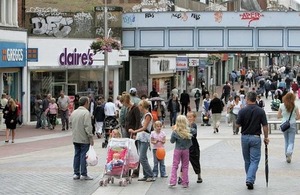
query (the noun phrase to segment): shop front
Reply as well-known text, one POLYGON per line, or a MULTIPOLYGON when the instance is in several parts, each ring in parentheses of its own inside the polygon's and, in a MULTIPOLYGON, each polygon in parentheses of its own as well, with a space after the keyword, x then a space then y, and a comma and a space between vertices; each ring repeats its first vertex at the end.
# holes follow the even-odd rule
POLYGON ((150 58, 150 82, 148 82, 152 85, 148 87, 150 91, 154 89, 157 91, 161 98, 165 99, 166 100, 170 98, 171 91, 175 86, 174 87, 175 82, 175 78, 174 76, 176 72, 176 58, 164 58, 158 57, 156 58, 150 58))
MULTIPOLYGON (((53 98, 58 98, 62 89, 72 100, 76 93, 80 96, 86 96, 91 94, 94 96, 104 95, 103 89, 104 75, 103 66, 104 68, 104 55, 99 53, 95 54, 90 49, 90 45, 93 40, 67 39, 47 39, 29 38, 28 49, 33 55, 28 63, 29 72, 30 105, 31 121, 35 120, 34 113, 34 101, 37 94, 44 96, 47 94, 51 94, 53 98)), ((123 51, 113 51, 108 54, 108 63, 109 71, 108 76, 109 94, 115 98, 119 93, 118 89, 119 81, 119 71, 122 61, 128 61, 128 51, 121 50, 123 51)))

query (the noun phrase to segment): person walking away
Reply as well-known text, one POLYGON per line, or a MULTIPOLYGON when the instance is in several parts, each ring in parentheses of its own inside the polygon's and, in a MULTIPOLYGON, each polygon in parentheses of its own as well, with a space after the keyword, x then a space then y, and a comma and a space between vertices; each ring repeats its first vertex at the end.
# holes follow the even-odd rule
POLYGON ((35 114, 37 118, 37 119, 36 127, 34 128, 38 129, 42 127, 42 121, 41 119, 43 107, 43 100, 41 99, 41 95, 37 94, 36 96, 34 110, 35 110, 35 114))
POLYGON ((256 177, 256 174, 260 160, 261 156, 261 140, 260 136, 262 133, 261 129, 263 126, 264 139, 264 143, 267 144, 269 143, 268 134, 268 124, 265 111, 258 106, 257 107, 256 100, 257 96, 256 92, 247 92, 247 106, 239 111, 238 116, 236 122, 236 126, 241 128, 241 140, 242 152, 245 165, 246 179, 246 185, 249 190, 254 189, 254 185, 256 177))
MULTIPOLYGON (((195 173, 196 175, 197 173, 197 183, 202 183, 203 181, 201 175, 200 155, 200 147, 197 138, 197 125, 195 122, 197 116, 195 112, 188 112, 187 117, 191 131, 192 135, 191 139, 192 141, 192 145, 189 149, 189 160, 192 166, 195 173)), ((182 180, 180 176, 178 179, 178 184, 182 184, 182 180)), ((182 172, 181 170, 181 174, 182 176, 182 172)))
POLYGON ((282 118, 282 123, 283 123, 288 120, 289 120, 290 124, 290 128, 287 130, 283 132, 285 143, 285 151, 286 161, 287 163, 291 163, 294 147, 295 136, 297 129, 296 120, 300 120, 300 115, 298 106, 295 103, 296 96, 292 93, 290 92, 283 96, 283 102, 280 106, 277 115, 278 118, 282 118))
POLYGON ((74 101, 74 110, 78 108, 79 106, 79 102, 80 96, 77 94, 75 94, 74 99, 73 103, 74 101))
POLYGON ((195 100, 196 109, 197 113, 199 110, 199 108, 201 96, 200 90, 197 90, 194 96, 195 100))
POLYGON ((286 76, 285 82, 286 84, 286 91, 289 92, 291 87, 292 79, 291 80, 289 76, 286 76))
POLYGON ((130 96, 131 100, 131 103, 132 101, 135 105, 139 105, 138 104, 141 100, 137 95, 137 89, 135 88, 131 88, 129 91, 130 96))
POLYGON ((156 155, 156 152, 158 148, 164 148, 164 145, 166 141, 166 135, 164 131, 162 131, 162 126, 163 126, 161 121, 156 121, 153 126, 154 127, 154 131, 152 131, 150 136, 151 140, 151 142, 153 145, 152 149, 153 155, 153 159, 154 163, 153 168, 153 175, 154 177, 158 177, 158 173, 160 173, 160 175, 162 178, 166 178, 168 177, 166 173, 166 168, 165 164, 164 159, 158 159, 156 155))
POLYGON ((46 112, 45 112, 48 107, 52 96, 50 95, 52 94, 48 94, 44 97, 43 102, 43 106, 41 118, 42 124, 41 123, 42 129, 46 129, 45 128, 47 124, 48 128, 50 128, 50 124, 48 116, 46 114, 46 112))
POLYGON ((228 126, 232 126, 232 122, 231 111, 231 107, 233 99, 233 98, 234 97, 230 96, 228 101, 226 105, 226 113, 227 111, 226 117, 228 126))
POLYGON ((104 108, 105 104, 104 102, 104 98, 100 96, 97 101, 97 105, 95 109, 93 114, 95 119, 95 126, 97 138, 99 139, 101 138, 103 133, 105 133, 103 129, 104 122, 105 116, 104 108))
POLYGON ((18 114, 17 123, 20 128, 22 125, 22 107, 21 102, 18 101, 18 99, 15 99, 15 102, 18 108, 18 111, 17 116, 18 114))
POLYGON ((265 90, 265 95, 266 99, 268 99, 269 93, 271 89, 271 85, 272 83, 270 79, 268 77, 268 80, 267 78, 264 86, 265 90))
MULTIPOLYGON (((149 95, 151 95, 148 97, 152 98, 155 97, 159 97, 159 95, 157 91, 156 92, 156 88, 153 87, 153 88, 149 95)), ((156 102, 153 101, 151 102, 152 106, 151 104, 152 108, 154 107, 154 103, 156 102)))
POLYGON ((121 96, 119 95, 118 95, 115 102, 116 112, 116 117, 119 118, 120 113, 120 109, 121 109, 123 105, 122 104, 120 101, 121 96))
POLYGON ((138 144, 139 158, 140 164, 142 165, 143 169, 143 174, 144 174, 143 178, 138 179, 138 181, 143 181, 150 182, 155 181, 152 170, 148 161, 147 152, 148 149, 150 145, 150 134, 153 122, 153 119, 151 113, 149 112, 149 108, 150 104, 146 100, 142 100, 138 105, 138 107, 143 116, 141 120, 141 127, 137 129, 129 129, 129 133, 134 134, 136 134, 136 139, 138 144))
POLYGON ((60 97, 58 99, 58 104, 61 118, 62 124, 62 131, 68 130, 69 128, 69 112, 68 108, 70 103, 70 101, 69 97, 64 94, 64 91, 61 91, 60 93, 60 97))
POLYGON ((83 180, 93 180, 93 178, 89 176, 88 175, 86 160, 86 153, 88 152, 90 145, 93 146, 94 144, 92 129, 91 120, 91 115, 88 109, 89 107, 89 98, 85 96, 84 96, 79 99, 79 105, 78 109, 74 110, 71 115, 70 118, 71 123, 72 127, 72 137, 74 148, 74 155, 73 166, 74 172, 73 179, 76 180, 80 179, 83 180))
POLYGON ((188 109, 188 107, 190 103, 190 99, 189 94, 185 91, 187 90, 183 90, 183 92, 180 97, 181 109, 181 115, 187 115, 188 109))
POLYGON ((277 88, 277 81, 273 81, 270 86, 271 96, 272 94, 272 101, 274 98, 275 92, 277 88))
POLYGON ((178 96, 177 95, 173 95, 172 97, 173 98, 169 100, 168 104, 168 108, 167 108, 170 113, 170 126, 175 125, 177 116, 177 113, 180 112, 180 108, 178 100, 178 96))
POLYGON ((210 101, 209 108, 207 109, 211 110, 214 133, 218 133, 219 131, 220 122, 221 118, 221 114, 223 110, 224 106, 224 105, 221 99, 218 98, 218 94, 216 93, 213 94, 213 99, 210 101))
POLYGON ((225 98, 225 104, 227 104, 228 99, 230 95, 231 89, 230 85, 228 81, 226 81, 225 85, 223 87, 222 91, 222 95, 221 99, 225 98))
POLYGON ((210 101, 211 101, 209 94, 207 94, 205 99, 203 100, 202 113, 202 120, 203 124, 202 122, 201 126, 207 125, 205 126, 210 126, 209 121, 210 116, 211 118, 211 114, 209 110, 210 101))
POLYGON ((58 106, 57 106, 55 98, 51 98, 51 102, 49 104, 48 109, 45 110, 47 111, 45 111, 49 117, 50 126, 50 130, 54 130, 56 125, 56 120, 58 113, 58 106))
POLYGON ((237 116, 239 112, 242 108, 242 101, 241 103, 240 98, 239 96, 235 96, 233 101, 231 105, 231 115, 233 126, 232 125, 233 129, 233 135, 237 135, 239 131, 239 127, 236 126, 236 124, 237 116))
POLYGON ((190 129, 188 125, 189 124, 187 118, 183 115, 181 115, 177 116, 175 127, 174 125, 170 140, 171 143, 175 143, 175 147, 173 157, 173 159, 171 175, 169 186, 171 187, 176 186, 177 176, 177 172, 179 165, 179 163, 181 163, 182 169, 182 187, 186 189, 189 185, 188 171, 189 169, 189 149, 192 145, 190 129))
POLYGON ((5 120, 6 130, 6 138, 5 143, 8 143, 9 141, 9 136, 11 130, 12 136, 12 141, 10 142, 14 143, 15 135, 15 131, 17 122, 18 112, 18 108, 15 102, 12 98, 10 98, 7 103, 3 111, 4 116, 3 116, 5 120))

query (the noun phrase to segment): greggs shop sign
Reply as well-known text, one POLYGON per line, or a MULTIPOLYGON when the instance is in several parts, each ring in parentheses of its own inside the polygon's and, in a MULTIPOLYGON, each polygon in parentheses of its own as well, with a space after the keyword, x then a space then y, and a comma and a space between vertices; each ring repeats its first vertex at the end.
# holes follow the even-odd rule
POLYGON ((26 65, 26 44, 24 43, 5 42, 4 42, 0 42, 0 52, 1 50, 0 57, 0 68, 3 67, 25 67, 26 65))

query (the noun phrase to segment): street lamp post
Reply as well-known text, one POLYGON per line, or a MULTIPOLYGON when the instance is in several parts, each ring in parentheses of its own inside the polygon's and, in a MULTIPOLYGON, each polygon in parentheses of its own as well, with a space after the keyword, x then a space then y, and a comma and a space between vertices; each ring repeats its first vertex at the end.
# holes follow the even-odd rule
MULTIPOLYGON (((108 52, 106 49, 104 52, 104 68, 103 75, 104 81, 103 79, 104 92, 104 96, 105 100, 107 100, 109 96, 109 90, 108 85, 109 87, 108 80, 108 52)), ((107 12, 107 0, 105 0, 104 15, 104 35, 106 40, 108 37, 108 29, 107 12)))

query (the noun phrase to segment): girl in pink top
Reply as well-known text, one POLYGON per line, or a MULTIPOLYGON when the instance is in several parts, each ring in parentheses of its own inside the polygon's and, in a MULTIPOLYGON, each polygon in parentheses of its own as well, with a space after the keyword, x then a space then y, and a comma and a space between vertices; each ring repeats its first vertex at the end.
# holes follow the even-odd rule
POLYGON ((58 112, 58 106, 57 106, 55 98, 52 98, 50 102, 48 107, 45 112, 46 112, 46 116, 48 113, 50 124, 52 125, 49 128, 49 129, 54 130, 54 129, 56 125, 56 119, 58 112))
POLYGON ((155 122, 153 126, 155 130, 151 132, 150 139, 151 137, 151 142, 153 145, 153 157, 154 161, 153 172, 153 176, 156 177, 158 176, 158 164, 160 169, 160 174, 162 178, 167 178, 165 165, 164 160, 158 160, 156 156, 156 152, 158 148, 164 148, 164 145, 166 141, 166 136, 165 132, 161 130, 162 126, 162 122, 158 120, 158 121, 155 122))

